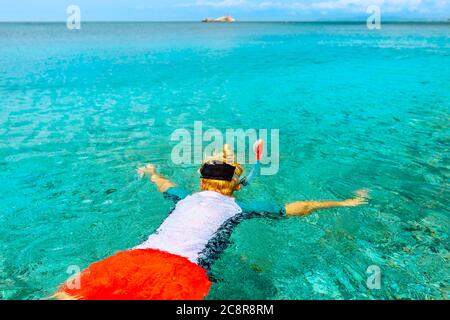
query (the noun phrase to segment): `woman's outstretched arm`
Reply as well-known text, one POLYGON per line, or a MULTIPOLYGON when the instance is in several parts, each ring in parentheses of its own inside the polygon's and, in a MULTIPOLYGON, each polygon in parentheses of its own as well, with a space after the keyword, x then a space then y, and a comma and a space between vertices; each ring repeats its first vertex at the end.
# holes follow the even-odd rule
POLYGON ((359 190, 355 192, 356 197, 348 199, 341 201, 302 201, 294 202, 290 203, 285 206, 287 216, 305 216, 311 213, 316 210, 333 208, 342 207, 353 207, 369 203, 367 199, 368 195, 366 190, 359 190))
POLYGON ((150 164, 146 164, 148 165, 138 168, 137 170, 140 177, 149 176, 151 181, 156 185, 158 191, 160 192, 164 192, 171 188, 176 186, 177 185, 170 180, 156 173, 156 169, 154 165, 150 164))

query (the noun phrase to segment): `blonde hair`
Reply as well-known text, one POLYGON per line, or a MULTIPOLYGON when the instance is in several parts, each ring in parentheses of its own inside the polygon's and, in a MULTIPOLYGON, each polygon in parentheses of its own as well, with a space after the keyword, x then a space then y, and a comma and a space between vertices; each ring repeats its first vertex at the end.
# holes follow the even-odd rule
POLYGON ((234 153, 229 145, 225 144, 223 147, 222 154, 215 155, 206 159, 203 163, 207 163, 213 161, 221 161, 230 165, 235 166, 235 174, 232 181, 228 181, 207 179, 201 179, 201 187, 202 191, 214 191, 231 197, 236 187, 240 182, 239 177, 243 174, 243 169, 241 165, 235 161, 234 153))

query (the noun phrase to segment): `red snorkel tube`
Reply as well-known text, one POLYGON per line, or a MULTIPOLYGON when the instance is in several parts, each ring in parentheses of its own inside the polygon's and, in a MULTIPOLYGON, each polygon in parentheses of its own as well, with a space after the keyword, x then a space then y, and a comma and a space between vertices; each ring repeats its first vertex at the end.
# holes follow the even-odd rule
POLYGON ((244 186, 248 186, 250 184, 254 177, 256 177, 260 172, 261 163, 260 162, 263 151, 263 148, 264 144, 263 140, 258 140, 253 146, 254 151, 256 156, 256 162, 249 174, 240 181, 240 184, 244 186))

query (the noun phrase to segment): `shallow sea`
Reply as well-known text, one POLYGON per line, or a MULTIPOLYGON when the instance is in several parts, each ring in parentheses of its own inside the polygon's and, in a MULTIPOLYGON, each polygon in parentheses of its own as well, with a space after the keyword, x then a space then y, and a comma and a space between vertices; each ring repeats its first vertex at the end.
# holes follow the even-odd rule
POLYGON ((216 278, 209 299, 446 299, 450 285, 449 261, 450 121, 450 28, 448 24, 384 24, 380 31, 369 31, 364 24, 251 23, 221 24, 181 23, 84 23, 79 31, 68 31, 64 24, 0 24, 0 299, 40 299, 48 296, 68 277, 67 268, 72 265, 84 267, 115 252, 135 246, 146 239, 165 218, 171 206, 149 183, 138 179, 134 168, 145 162, 155 163, 160 171, 191 191, 198 190, 197 165, 174 165, 170 155, 176 143, 169 138, 176 128, 193 129, 194 121, 202 121, 205 128, 279 129, 280 162, 278 174, 259 177, 252 186, 236 196, 242 200, 267 200, 281 203, 302 199, 340 199, 350 196, 356 188, 371 189, 370 206, 329 210, 298 219, 257 219, 245 221, 235 229, 230 245, 213 269, 216 278), (367 288, 368 266, 378 266, 381 273, 381 289, 367 288))

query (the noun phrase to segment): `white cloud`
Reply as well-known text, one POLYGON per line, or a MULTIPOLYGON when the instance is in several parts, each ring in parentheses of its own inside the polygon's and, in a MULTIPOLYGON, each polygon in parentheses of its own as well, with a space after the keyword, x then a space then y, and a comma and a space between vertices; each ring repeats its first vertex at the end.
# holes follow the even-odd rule
POLYGON ((353 12, 365 12, 370 5, 377 5, 381 7, 382 12, 390 13, 399 12, 410 12, 414 11, 421 12, 431 12, 440 8, 444 8, 448 6, 450 0, 340 0, 298 1, 279 1, 225 0, 220 0, 216 1, 210 0, 197 0, 194 2, 186 3, 181 6, 190 6, 220 8, 237 8, 259 10, 278 9, 296 11, 318 11, 322 12, 330 11, 353 12))
POLYGON ((247 1, 245 0, 231 0, 211 1, 198 0, 194 2, 196 3, 190 4, 184 4, 187 6, 192 6, 209 7, 224 8, 240 7, 244 7, 248 5, 247 1))

